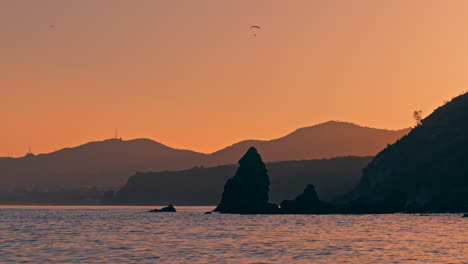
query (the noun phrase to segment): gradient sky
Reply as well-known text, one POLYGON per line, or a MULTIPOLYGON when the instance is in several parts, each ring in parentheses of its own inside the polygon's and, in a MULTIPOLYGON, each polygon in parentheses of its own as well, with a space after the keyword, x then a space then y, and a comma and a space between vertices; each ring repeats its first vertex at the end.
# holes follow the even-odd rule
POLYGON ((468 87, 468 1, 462 0, 366 0, 239 0, 231 1, 209 0, 86 0, 74 1, 52 0, 0 0, 0 157, 12 151, 15 157, 24 155, 30 144, 34 153, 48 152, 64 147, 112 137, 116 127, 124 139, 147 137, 173 147, 210 152, 244 139, 269 139, 281 136, 297 128, 331 120, 341 120, 378 128, 399 129, 413 125, 412 111, 421 109, 426 114, 468 87), (256 38, 249 30, 250 25, 260 25, 263 29, 256 38))

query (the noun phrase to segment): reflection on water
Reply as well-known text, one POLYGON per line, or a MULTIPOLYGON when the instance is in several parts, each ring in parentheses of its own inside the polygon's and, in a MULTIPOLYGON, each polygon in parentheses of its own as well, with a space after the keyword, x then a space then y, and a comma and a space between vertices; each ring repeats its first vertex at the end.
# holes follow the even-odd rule
POLYGON ((212 207, 179 207, 178 213, 146 213, 144 207, 0 207, 0 262, 47 263, 235 263, 468 263, 468 219, 455 215, 431 215, 427 216, 398 214, 392 215, 325 215, 321 216, 303 215, 203 215, 212 207))

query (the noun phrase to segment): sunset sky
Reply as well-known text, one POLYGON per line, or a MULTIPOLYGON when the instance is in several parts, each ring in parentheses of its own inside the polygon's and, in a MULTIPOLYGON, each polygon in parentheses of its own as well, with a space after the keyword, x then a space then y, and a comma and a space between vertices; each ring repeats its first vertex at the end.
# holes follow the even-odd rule
POLYGON ((297 128, 331 120, 341 120, 378 128, 399 129, 413 125, 412 111, 421 110, 427 115, 446 100, 468 89, 468 1, 464 0, 366 0, 234 0, 98 0, 65 1, 61 0, 0 0, 0 157, 12 151, 14 156, 24 156, 30 144, 34 153, 43 153, 88 142, 112 137, 116 127, 124 139, 147 137, 172 147, 210 152, 244 139, 270 139, 285 135, 297 128), (249 28, 254 24, 263 28, 255 38, 249 28))

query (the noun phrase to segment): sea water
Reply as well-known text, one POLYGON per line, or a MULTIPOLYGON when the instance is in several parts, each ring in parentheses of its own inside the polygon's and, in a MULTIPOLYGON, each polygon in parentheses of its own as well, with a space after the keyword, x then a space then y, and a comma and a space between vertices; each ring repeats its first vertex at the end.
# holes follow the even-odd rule
POLYGON ((7 263, 360 263, 468 263, 468 219, 456 214, 432 214, 428 215, 408 214, 368 215, 237 215, 203 214, 214 207, 177 207, 178 213, 148 213, 149 207, 58 207, 36 206, 1 206, 0 211, 0 263, 7 263))

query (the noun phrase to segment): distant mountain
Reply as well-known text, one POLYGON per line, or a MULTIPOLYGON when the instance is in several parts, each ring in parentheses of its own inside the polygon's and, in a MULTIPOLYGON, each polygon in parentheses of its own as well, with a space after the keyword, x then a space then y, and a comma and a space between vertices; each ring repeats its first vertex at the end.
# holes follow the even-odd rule
POLYGON ((468 211, 468 93, 455 98, 445 105, 437 109, 418 126, 412 130, 409 134, 380 152, 364 170, 362 179, 357 187, 350 195, 344 198, 352 201, 352 210, 366 212, 389 212, 398 211, 421 212, 427 211, 442 212, 468 211))
POLYGON ((408 133, 411 129, 393 130, 378 129, 359 126, 351 123, 332 121, 309 127, 301 128, 286 136, 269 141, 251 140, 242 141, 212 154, 208 165, 225 164, 231 163, 243 155, 247 149, 251 146, 255 147, 262 155, 263 160, 267 162, 275 161, 296 160, 328 158, 346 156, 374 156, 385 147, 408 133))
MULTIPOLYGON (((219 201, 225 182, 235 174, 238 165, 225 165, 211 168, 194 168, 189 170, 148 173, 138 173, 128 179, 128 183, 115 195, 115 204, 132 204, 161 205, 172 203, 178 205, 216 205, 219 201)), ((320 197, 325 200, 330 200, 351 190, 359 181, 363 169, 373 157, 341 157, 337 158, 316 160, 292 161, 268 163, 266 165, 270 179, 270 201, 277 203, 285 199, 291 199, 301 193, 306 185, 311 183, 317 186, 317 191, 320 197)))
POLYGON ((34 156, 30 154, 21 158, 0 158, 0 188, 23 187, 55 188, 62 187, 78 187, 91 186, 116 188, 124 185, 128 177, 138 171, 158 171, 187 169, 197 166, 204 166, 209 167, 235 163, 240 156, 251 146, 255 147, 262 153, 264 162, 295 160, 317 159, 344 156, 372 156, 407 133, 408 129, 395 131, 363 127, 348 123, 334 121, 299 129, 287 136, 269 141, 252 140, 243 141, 211 154, 205 154, 187 150, 174 149, 148 139, 138 139, 127 141, 113 139, 85 144, 74 148, 63 149, 56 152, 34 156))
POLYGON ((120 187, 127 181, 128 177, 137 171, 168 170, 177 170, 191 167, 202 162, 206 155, 191 151, 174 149, 148 139, 138 139, 126 141, 116 139, 105 140, 105 141, 88 143, 74 148, 63 149, 56 152, 36 156, 29 154, 22 158, 4 160, 0 160, 0 188, 17 187, 33 187, 44 188, 90 186, 120 187))

